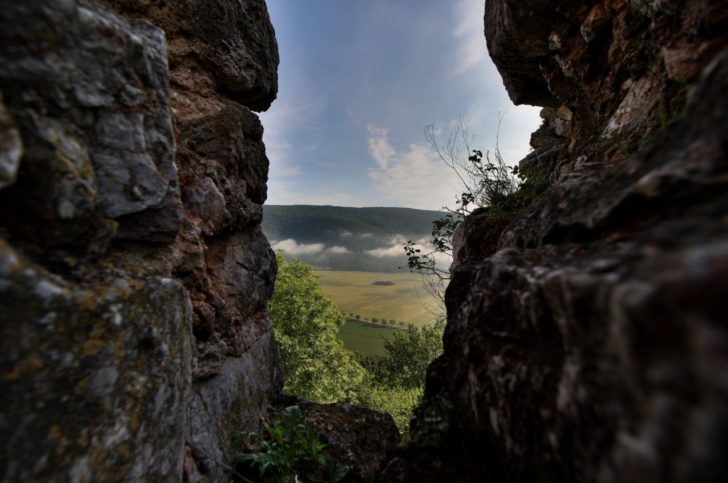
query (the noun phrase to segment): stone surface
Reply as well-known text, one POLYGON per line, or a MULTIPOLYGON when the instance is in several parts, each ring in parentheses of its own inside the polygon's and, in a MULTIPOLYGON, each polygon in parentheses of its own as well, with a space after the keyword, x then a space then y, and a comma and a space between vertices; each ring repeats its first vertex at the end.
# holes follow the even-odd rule
POLYGON ((728 287, 728 164, 728 100, 728 54, 725 30, 716 26, 726 20, 726 2, 672 1, 524 2, 489 0, 486 5, 486 33, 490 52, 514 101, 530 100, 544 106, 544 123, 532 140, 535 149, 520 166, 550 180, 552 187, 509 225, 500 228, 479 211, 464 222, 455 242, 456 259, 446 297, 448 312, 444 354, 428 370, 423 417, 416 418, 410 444, 391 452, 382 481, 629 481, 662 482, 722 481, 728 469, 728 392, 724 373, 728 363, 728 340, 723 299, 728 287))
POLYGON ((0 314, 0 377, 3 389, 0 399, 0 439, 2 443, 2 481, 174 481, 181 473, 188 400, 191 386, 191 342, 189 297, 183 287, 171 279, 157 278, 135 279, 99 273, 97 281, 78 284, 52 274, 29 261, 4 241, 0 239, 0 298, 3 302, 0 314))
POLYGON ((393 448, 399 443, 400 437, 399 432, 391 416, 371 410, 346 404, 325 404, 303 403, 301 408, 305 418, 313 426, 314 430, 326 445, 329 452, 339 465, 349 466, 355 473, 364 478, 370 473, 376 471, 383 462, 387 451, 393 448))
POLYGON ((665 123, 679 114, 685 102, 687 91, 684 82, 694 82, 716 53, 726 46, 724 23, 726 19, 725 2, 689 1, 679 5, 673 1, 647 2, 616 0, 588 2, 491 0, 486 3, 485 30, 489 53, 502 76, 509 94, 515 103, 568 108, 573 114, 572 127, 567 140, 572 160, 583 154, 590 158, 597 155, 607 161, 639 148, 642 142, 664 127, 665 123), (616 139, 613 132, 628 125, 616 139))
POLYGON ((203 94, 213 91, 253 110, 266 110, 277 96, 277 70, 279 59, 275 35, 264 0, 233 1, 229 0, 183 0, 172 2, 156 2, 144 0, 103 0, 99 1, 128 16, 145 18, 165 30, 169 39, 173 70, 172 79, 182 85, 199 87, 198 93, 203 94))
POLYGON ((21 138, 12 118, 8 112, 2 100, 2 93, 0 93, 0 189, 14 183, 15 181, 23 150, 21 138))
POLYGON ((218 463, 228 463, 231 457, 223 451, 235 435, 258 430, 260 419, 265 416, 270 394, 278 394, 283 386, 282 375, 278 368, 277 351, 271 331, 267 331, 250 346, 240 358, 227 358, 216 377, 200 381, 194 385, 192 398, 189 409, 189 426, 187 430, 187 442, 190 453, 198 463, 191 465, 187 470, 188 474, 212 481, 225 481, 228 476, 225 468, 218 463))
POLYGON ((0 279, 3 395, 0 399, 1 479, 15 481, 226 481, 231 431, 252 429, 281 386, 275 344, 266 306, 276 276, 275 258, 260 229, 268 168, 260 121, 250 109, 266 109, 276 95, 278 52, 264 0, 182 1, 178 2, 41 0, 5 2, 0 17, 0 248, 0 279))
POLYGON ((0 57, 0 77, 7 106, 19 128, 26 147, 16 183, 0 194, 4 208, 0 217, 5 225, 14 225, 16 232, 43 243, 49 242, 47 235, 52 235, 53 242, 78 245, 109 224, 102 219, 117 220, 126 214, 122 224, 134 227, 129 233, 140 239, 173 240, 178 228, 181 208, 174 156, 174 138, 169 110, 167 56, 163 32, 145 22, 128 22, 96 6, 47 0, 27 5, 11 1, 2 18, 3 47, 0 57), (133 215, 151 211, 170 220, 139 224, 133 215), (46 221, 41 230, 25 224, 28 217, 46 221), (161 225, 165 228, 158 231, 150 230, 161 225))

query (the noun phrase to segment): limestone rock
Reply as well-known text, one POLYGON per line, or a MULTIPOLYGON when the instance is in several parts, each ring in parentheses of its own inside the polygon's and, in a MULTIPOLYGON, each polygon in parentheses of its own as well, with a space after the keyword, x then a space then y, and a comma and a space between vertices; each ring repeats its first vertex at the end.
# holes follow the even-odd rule
POLYGON ((276 94, 278 52, 263 0, 182 1, 178 2, 41 0, 4 2, 0 15, 0 272, 3 393, 0 397, 1 479, 13 481, 226 481, 231 432, 251 430, 281 386, 275 343, 266 307, 275 279, 275 258, 260 229, 268 168, 260 121, 250 109, 266 109, 276 94))
POLYGON ((173 60, 173 80, 183 85, 189 83, 204 83, 207 91, 212 90, 254 110, 266 110, 277 96, 277 70, 279 59, 275 35, 264 0, 231 1, 227 0, 185 0, 160 3, 141 0, 101 0, 101 2, 126 15, 143 17, 165 30, 170 41, 171 56, 173 60))
POLYGON ((489 52, 502 77, 513 102, 553 107, 566 107, 572 112, 571 129, 566 141, 574 160, 581 155, 623 158, 620 152, 633 151, 679 113, 685 103, 687 91, 683 85, 671 81, 694 82, 716 54, 726 46, 724 30, 717 26, 726 19, 725 2, 692 1, 681 4, 671 0, 648 2, 613 0, 589 2, 490 0, 486 2, 485 33, 489 52))
POLYGON ((507 91, 516 104, 551 104, 555 101, 538 69, 539 63, 546 59, 549 52, 549 30, 554 23, 555 14, 554 9, 555 1, 521 0, 494 0, 486 2, 485 19, 485 30, 488 47, 494 62, 502 76, 507 91))
POLYGON ((107 225, 102 219, 119 220, 123 215, 122 226, 129 226, 129 230, 120 232, 139 239, 173 240, 178 228, 181 206, 174 158, 175 144, 169 110, 167 57, 163 32, 145 22, 128 22, 95 6, 70 2, 46 0, 26 5, 12 1, 4 10, 0 26, 7 37, 21 38, 23 42, 7 43, 0 54, 0 77, 7 105, 19 128, 26 148, 16 183, 1 193, 3 205, 13 205, 12 210, 4 209, 1 216, 6 224, 13 224, 28 237, 47 243, 49 234, 56 243, 80 243, 85 231, 86 239, 107 225), (23 218, 43 219, 45 227, 37 233, 16 216, 18 204, 22 205, 23 218), (147 223, 142 226, 132 215, 144 213, 147 223))
POLYGON ((425 403, 428 416, 414 421, 411 444, 392 452, 382 481, 627 481, 664 482, 721 481, 728 470, 724 456, 728 450, 728 394, 722 370, 728 363, 723 295, 728 289, 728 164, 728 100, 728 35, 714 26, 725 19, 726 2, 675 1, 525 2, 490 0, 486 3, 486 32, 489 50, 514 101, 528 99, 544 106, 544 124, 534 139, 535 149, 520 165, 549 179, 553 186, 493 240, 500 229, 479 211, 464 222, 455 240, 456 261, 446 296, 448 323, 444 338, 445 353, 428 368, 425 403))
POLYGON ((203 481, 227 481, 228 476, 225 468, 218 463, 229 461, 231 455, 224 453, 232 438, 241 434, 258 430, 260 419, 265 416, 271 394, 278 394, 283 386, 282 375, 278 367, 277 352, 272 332, 269 330, 247 348, 246 352, 239 358, 227 358, 216 377, 199 381, 194 385, 192 398, 189 409, 189 426, 187 430, 187 443, 191 456, 195 463, 190 462, 187 469, 187 475, 197 475, 203 481))
POLYGON ((181 473, 188 400, 190 394, 191 366, 190 303, 185 289, 172 279, 115 277, 110 274, 94 283, 77 284, 50 273, 26 259, 4 241, 0 239, 0 298, 3 302, 0 314, 0 377, 3 389, 0 399, 0 439, 2 443, 2 480, 9 481, 104 481, 175 480, 181 473))
POLYGON ((371 410, 343 403, 339 404, 325 404, 303 403, 301 407, 304 416, 325 444, 333 459, 340 465, 346 465, 362 477, 366 477, 367 473, 376 471, 382 463, 388 450, 393 448, 399 443, 400 435, 391 416, 371 410))

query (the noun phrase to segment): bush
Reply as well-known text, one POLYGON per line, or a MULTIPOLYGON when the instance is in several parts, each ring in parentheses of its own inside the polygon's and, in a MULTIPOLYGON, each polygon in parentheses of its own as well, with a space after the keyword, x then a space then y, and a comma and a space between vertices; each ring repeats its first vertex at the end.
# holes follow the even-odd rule
POLYGON ((346 322, 346 317, 323 290, 311 267, 299 261, 287 263, 282 257, 278 257, 279 271, 273 296, 269 304, 276 339, 278 343, 285 384, 285 391, 315 402, 326 403, 352 400, 364 380, 365 371, 337 337, 339 330, 346 322))
POLYGON ((362 357, 362 364, 379 384, 393 389, 402 388, 410 389, 421 388, 424 383, 426 370, 430 362, 442 352, 442 335, 445 323, 442 319, 432 326, 419 328, 411 327, 406 331, 397 331, 384 341, 385 354, 381 356, 362 357))
POLYGON ((374 380, 362 388, 358 402, 361 405, 374 410, 387 413, 391 415, 401 435, 407 435, 411 418, 415 409, 420 403, 423 393, 423 387, 409 388, 393 388, 377 384, 374 380))

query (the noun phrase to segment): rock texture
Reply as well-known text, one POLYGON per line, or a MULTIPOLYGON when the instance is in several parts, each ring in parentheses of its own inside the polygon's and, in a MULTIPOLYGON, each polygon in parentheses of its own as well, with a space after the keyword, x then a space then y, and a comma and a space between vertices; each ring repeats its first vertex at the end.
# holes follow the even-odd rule
POLYGON ((329 453, 339 466, 348 466, 351 470, 350 480, 355 476, 363 480, 370 479, 384 462, 387 451, 396 447, 400 440, 400 434, 391 416, 368 409, 354 406, 345 403, 335 404, 318 404, 306 402, 299 404, 306 420, 312 425, 315 431, 326 445, 329 453))
POLYGON ((178 481, 184 476, 193 481, 224 481, 230 429, 252 430, 281 386, 275 344, 265 306, 275 279, 275 258, 260 230, 268 167, 260 122, 251 109, 266 109, 276 96, 278 52, 264 0, 182 1, 178 2, 50 0, 8 1, 0 9, 0 331, 0 374, 3 390, 0 399, 1 480, 6 481, 178 481))
POLYGON ((728 291, 728 98, 727 2, 617 1, 590 2, 490 0, 486 3, 485 28, 489 49, 513 101, 542 104, 544 124, 532 138, 534 150, 521 164, 522 170, 551 179, 552 188, 507 227, 481 226, 478 216, 466 221, 456 239, 457 258, 447 295, 448 317, 444 355, 429 368, 423 415, 412 426, 413 443, 393 453, 383 481, 638 481, 663 482, 722 481, 728 469, 724 456, 728 451, 728 387, 724 373, 728 364, 728 337, 724 296, 728 291))

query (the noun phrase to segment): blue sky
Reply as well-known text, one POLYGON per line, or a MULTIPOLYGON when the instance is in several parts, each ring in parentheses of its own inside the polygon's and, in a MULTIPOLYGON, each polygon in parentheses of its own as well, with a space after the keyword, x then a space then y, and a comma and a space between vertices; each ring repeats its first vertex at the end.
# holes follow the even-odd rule
POLYGON ((456 177, 430 150, 422 130, 431 123, 446 136, 460 117, 469 124, 474 148, 491 149, 495 147, 499 113, 505 113, 499 136, 500 151, 509 163, 517 163, 529 150, 529 135, 539 126, 538 107, 513 106, 487 53, 483 31, 484 0, 266 0, 280 47, 279 96, 269 111, 261 114, 268 155, 271 161, 268 204, 327 204, 347 206, 402 206, 434 210, 452 204, 459 189, 456 177))

